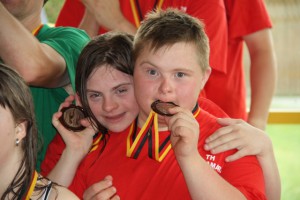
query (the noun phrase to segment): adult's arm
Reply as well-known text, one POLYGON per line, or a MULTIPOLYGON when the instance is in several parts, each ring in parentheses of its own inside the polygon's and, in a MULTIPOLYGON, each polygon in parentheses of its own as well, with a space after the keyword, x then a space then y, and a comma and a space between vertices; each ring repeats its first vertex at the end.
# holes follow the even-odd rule
POLYGON ((0 23, 4 28, 0 28, 0 56, 3 62, 16 69, 29 85, 41 87, 57 87, 65 85, 70 81, 65 79, 68 77, 66 70, 66 63, 62 56, 49 46, 40 42, 30 33, 41 24, 41 21, 33 16, 29 19, 24 20, 22 23, 9 13, 1 2, 0 4, 0 23))
POLYGON ((264 29, 245 36, 243 36, 249 51, 251 63, 250 72, 251 96, 251 101, 250 110, 248 118, 248 122, 252 125, 261 129, 264 130, 266 126, 271 102, 275 90, 276 80, 276 63, 275 54, 272 37, 270 29, 264 29))
POLYGON ((88 20, 92 20, 91 18, 87 18, 87 12, 89 12, 93 15, 99 26, 111 31, 121 31, 126 32, 130 34, 135 34, 136 30, 136 27, 125 18, 121 11, 120 7, 119 0, 100 0, 94 1, 86 0, 82 0, 83 5, 84 4, 86 8, 86 12, 82 21, 80 25, 84 26, 88 24, 90 25, 89 30, 91 30, 95 27, 93 25, 94 23, 88 20))

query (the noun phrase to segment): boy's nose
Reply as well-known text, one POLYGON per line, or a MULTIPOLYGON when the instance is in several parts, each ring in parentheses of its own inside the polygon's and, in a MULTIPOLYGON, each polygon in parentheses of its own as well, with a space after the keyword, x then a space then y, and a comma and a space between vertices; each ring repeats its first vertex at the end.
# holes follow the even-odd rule
POLYGON ((160 85, 160 92, 163 94, 171 93, 172 91, 172 86, 169 80, 165 78, 163 78, 160 85))

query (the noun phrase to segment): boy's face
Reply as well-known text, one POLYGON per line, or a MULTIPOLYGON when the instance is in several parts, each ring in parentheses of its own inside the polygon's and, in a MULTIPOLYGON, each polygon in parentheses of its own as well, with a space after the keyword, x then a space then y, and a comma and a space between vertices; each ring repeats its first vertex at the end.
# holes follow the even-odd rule
MULTIPOLYGON (((134 72, 134 84, 136 100, 140 107, 139 119, 140 125, 145 122, 151 110, 151 105, 153 101, 160 100, 166 102, 173 102, 182 107, 192 111, 197 102, 198 96, 201 90, 204 86, 210 74, 210 69, 203 73, 197 61, 197 58, 195 46, 189 43, 180 42, 170 46, 162 47, 155 52, 148 49, 150 48, 144 48, 136 60, 134 72)), ((164 119, 160 116, 158 122, 163 123, 164 119)))

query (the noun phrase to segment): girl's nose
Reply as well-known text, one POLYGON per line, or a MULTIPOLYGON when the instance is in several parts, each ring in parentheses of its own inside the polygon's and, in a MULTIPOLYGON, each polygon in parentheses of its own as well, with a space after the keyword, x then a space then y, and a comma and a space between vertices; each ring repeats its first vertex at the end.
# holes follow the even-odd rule
POLYGON ((102 107, 104 111, 109 112, 113 110, 118 107, 118 103, 117 102, 112 99, 114 98, 105 98, 103 102, 102 107))

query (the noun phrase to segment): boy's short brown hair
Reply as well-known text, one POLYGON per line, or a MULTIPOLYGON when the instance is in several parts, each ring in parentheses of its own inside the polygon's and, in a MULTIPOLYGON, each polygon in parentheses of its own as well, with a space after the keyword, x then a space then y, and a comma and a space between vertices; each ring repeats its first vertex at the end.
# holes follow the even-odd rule
POLYGON ((183 12, 176 9, 170 9, 165 10, 153 11, 147 14, 145 20, 141 24, 135 36, 134 42, 133 53, 133 57, 134 63, 145 47, 150 47, 150 49, 155 51, 165 46, 170 46, 176 43, 180 42, 184 42, 194 44, 198 53, 198 62, 201 67, 203 71, 209 68, 209 45, 208 38, 204 30, 204 26, 202 22, 195 18, 183 12))

